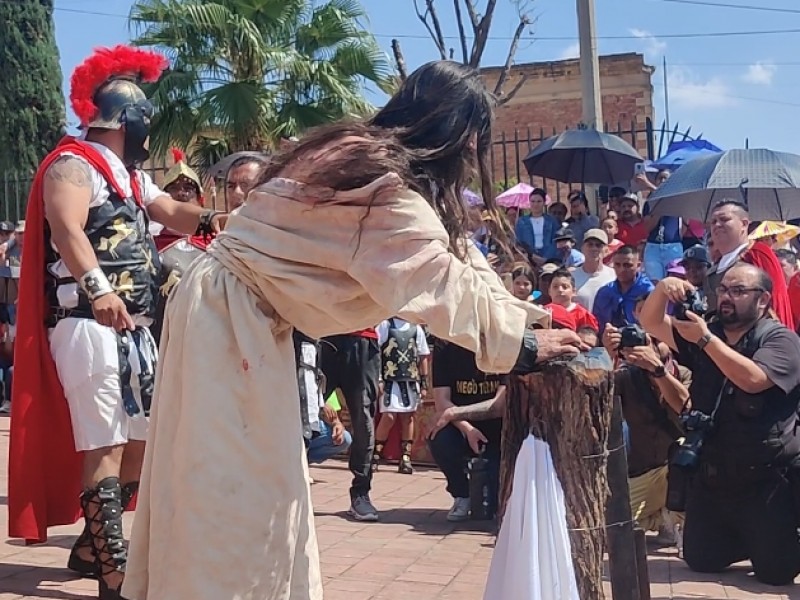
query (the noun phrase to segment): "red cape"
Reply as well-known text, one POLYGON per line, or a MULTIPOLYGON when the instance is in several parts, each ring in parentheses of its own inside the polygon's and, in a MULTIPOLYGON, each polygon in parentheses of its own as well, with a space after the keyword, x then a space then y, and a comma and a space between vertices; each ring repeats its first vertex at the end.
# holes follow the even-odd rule
POLYGON ((45 323, 48 307, 45 296, 45 226, 43 192, 44 174, 55 159, 66 152, 82 157, 98 170, 120 195, 124 196, 103 156, 89 145, 72 138, 64 138, 59 145, 41 164, 33 182, 27 208, 18 305, 17 335, 15 345, 15 380, 12 393, 12 407, 8 470, 9 537, 23 538, 30 543, 46 542, 48 527, 75 523, 81 516, 79 497, 81 490, 82 457, 75 449, 69 410, 50 351, 45 323))
POLYGON ((791 309, 791 305, 783 271, 779 261, 773 250, 763 242, 757 241, 741 255, 742 260, 763 270, 767 273, 773 283, 772 308, 780 322, 791 330, 795 332, 795 321, 791 309))

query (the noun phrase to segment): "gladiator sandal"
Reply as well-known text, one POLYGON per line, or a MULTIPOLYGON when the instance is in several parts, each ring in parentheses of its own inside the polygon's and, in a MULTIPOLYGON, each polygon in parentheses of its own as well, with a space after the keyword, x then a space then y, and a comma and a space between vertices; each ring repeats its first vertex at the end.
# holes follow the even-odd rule
POLYGON ((373 473, 378 472, 379 464, 383 457, 383 452, 386 442, 385 440, 381 441, 376 441, 375 444, 371 464, 371 472, 373 473))
MULTIPOLYGON (((71 550, 67 565, 69 569, 85 578, 97 578, 99 570, 96 563, 94 550, 92 544, 88 521, 84 517, 84 529, 74 544, 71 550), (87 549, 92 557, 91 561, 81 557, 80 552, 87 549)), ((127 510, 133 497, 139 489, 139 481, 134 481, 123 485, 121 489, 122 499, 122 506, 123 512, 127 510)))
POLYGON ((409 440, 402 440, 401 445, 402 451, 401 458, 399 463, 398 472, 402 474, 413 474, 413 468, 410 457, 413 441, 409 440))

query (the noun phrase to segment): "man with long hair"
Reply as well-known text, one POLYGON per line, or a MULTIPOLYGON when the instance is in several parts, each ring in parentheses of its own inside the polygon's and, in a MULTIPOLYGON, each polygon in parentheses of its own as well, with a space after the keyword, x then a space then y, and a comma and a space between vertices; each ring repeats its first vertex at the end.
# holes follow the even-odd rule
POLYGON ((476 171, 488 210, 495 214, 489 164, 493 99, 474 70, 451 61, 428 63, 410 76, 382 110, 367 121, 335 124, 313 132, 284 155, 277 156, 224 231, 190 267, 169 302, 151 433, 123 593, 129 600, 262 598, 272 600, 321 600, 322 584, 297 400, 292 328, 298 329, 314 339, 366 329, 392 316, 428 325, 432 334, 475 351, 477 365, 486 372, 530 372, 537 361, 577 353, 580 343, 574 332, 527 329, 532 323, 549 324, 546 311, 510 296, 481 253, 466 240, 466 216, 460 192, 476 171))

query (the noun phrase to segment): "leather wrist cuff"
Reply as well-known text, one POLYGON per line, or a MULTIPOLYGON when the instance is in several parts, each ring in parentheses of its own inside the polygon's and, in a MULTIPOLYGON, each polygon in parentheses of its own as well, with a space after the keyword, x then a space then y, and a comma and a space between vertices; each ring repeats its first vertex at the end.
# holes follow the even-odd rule
POLYGON ((81 287, 86 294, 90 302, 100 297, 114 292, 113 288, 102 270, 98 267, 87 271, 80 279, 79 283, 81 287))
POLYGON ((214 232, 211 224, 213 219, 217 214, 221 214, 221 211, 207 210, 202 212, 199 218, 198 226, 195 232, 196 236, 210 237, 214 232))
POLYGON ((512 373, 517 374, 527 374, 536 370, 536 361, 538 357, 538 341, 533 331, 525 329, 521 349, 512 373))

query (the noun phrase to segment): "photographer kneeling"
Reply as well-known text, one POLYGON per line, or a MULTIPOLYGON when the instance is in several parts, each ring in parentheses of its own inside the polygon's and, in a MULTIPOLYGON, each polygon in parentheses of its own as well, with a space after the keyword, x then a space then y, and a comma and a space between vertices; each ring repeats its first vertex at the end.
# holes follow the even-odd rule
POLYGON ((687 369, 677 366, 665 344, 656 342, 636 325, 630 325, 622 329, 607 325, 603 337, 603 345, 612 357, 619 357, 621 361, 615 372, 615 392, 620 398, 623 415, 629 431, 629 447, 627 451, 628 471, 632 516, 644 530, 659 531, 658 542, 671 545, 676 543, 676 526, 680 519, 666 510, 668 464, 669 450, 683 434, 678 416, 689 401, 688 387, 691 377, 687 369))
MULTIPOLYGON (((673 458, 671 469, 689 475, 685 509, 684 558, 691 570, 717 573, 735 562, 750 559, 757 580, 774 585, 790 584, 800 571, 800 548, 796 494, 792 486, 800 463, 800 441, 795 432, 800 391, 800 338, 769 316, 772 282, 764 271, 750 265, 738 264, 727 271, 716 290, 718 321, 709 324, 692 312, 685 313, 684 320, 664 315, 668 301, 684 305, 695 288, 688 282, 673 278, 662 279, 643 307, 640 317, 644 329, 679 353, 679 361, 694 372, 690 392, 694 409, 684 416, 687 438, 673 458)), ((671 471, 670 498, 674 494, 671 471)))

